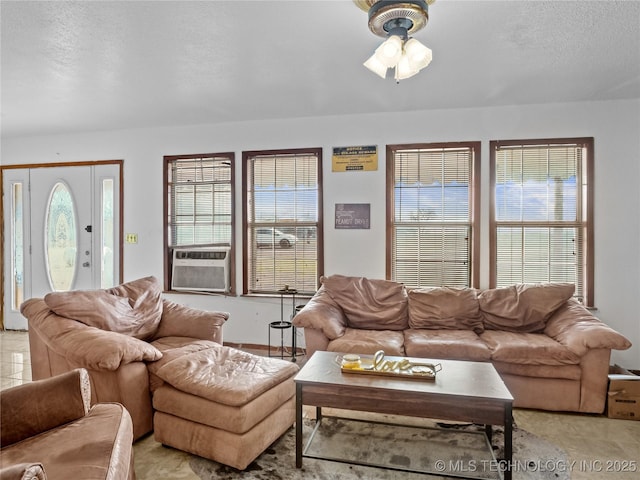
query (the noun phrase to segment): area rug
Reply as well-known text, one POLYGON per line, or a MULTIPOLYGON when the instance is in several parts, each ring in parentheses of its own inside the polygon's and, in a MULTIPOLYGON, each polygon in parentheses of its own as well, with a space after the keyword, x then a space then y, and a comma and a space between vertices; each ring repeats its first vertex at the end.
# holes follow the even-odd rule
MULTIPOLYGON (((302 469, 295 468, 295 429, 290 429, 277 441, 243 471, 192 455, 189 466, 201 480, 385 480, 442 479, 456 477, 475 479, 500 479, 505 465, 494 459, 503 457, 503 429, 495 426, 491 446, 487 441, 481 426, 469 424, 447 424, 439 423, 420 428, 329 417, 325 417, 304 455, 350 459, 362 463, 391 466, 393 470, 346 463, 350 460, 333 461, 304 457, 302 469), (430 472, 429 476, 414 471, 430 472)), ((567 455, 562 449, 516 426, 513 432, 513 457, 512 464, 513 480, 570 480, 567 455)), ((314 420, 304 419, 303 436, 306 444, 313 430, 314 420)))

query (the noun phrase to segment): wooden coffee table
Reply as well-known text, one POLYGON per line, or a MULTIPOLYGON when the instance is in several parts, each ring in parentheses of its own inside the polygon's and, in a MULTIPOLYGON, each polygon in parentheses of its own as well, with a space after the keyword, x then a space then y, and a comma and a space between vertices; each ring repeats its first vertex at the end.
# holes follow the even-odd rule
MULTIPOLYGON (((492 364, 485 362, 409 358, 410 362, 421 363, 429 362, 442 364, 442 369, 433 380, 397 378, 393 377, 352 373, 343 373, 336 359, 340 354, 334 352, 316 351, 295 377, 296 391, 296 467, 301 469, 303 454, 302 411, 303 405, 316 406, 316 423, 322 420, 322 407, 465 422, 484 424, 487 437, 491 441, 491 425, 504 425, 504 459, 501 467, 505 480, 511 480, 512 450, 512 396, 492 364)), ((384 357, 392 360, 404 357, 384 357)))

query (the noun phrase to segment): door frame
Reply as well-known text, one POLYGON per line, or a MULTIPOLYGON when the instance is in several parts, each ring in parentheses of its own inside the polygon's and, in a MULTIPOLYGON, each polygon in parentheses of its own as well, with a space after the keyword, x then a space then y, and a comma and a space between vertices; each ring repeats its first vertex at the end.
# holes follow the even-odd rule
POLYGON ((124 185, 123 172, 124 160, 100 160, 97 161, 63 162, 40 164, 17 164, 4 166, 0 165, 0 190, 2 194, 0 196, 0 297, 0 330, 4 330, 4 303, 5 285, 4 268, 5 250, 4 252, 5 238, 4 199, 4 171, 12 169, 30 169, 41 168, 64 167, 95 166, 102 165, 119 165, 119 228, 118 237, 116 241, 119 252, 119 263, 118 267, 119 273, 118 283, 122 283, 123 279, 123 256, 124 236, 123 232, 124 222, 123 218, 124 208, 124 185))

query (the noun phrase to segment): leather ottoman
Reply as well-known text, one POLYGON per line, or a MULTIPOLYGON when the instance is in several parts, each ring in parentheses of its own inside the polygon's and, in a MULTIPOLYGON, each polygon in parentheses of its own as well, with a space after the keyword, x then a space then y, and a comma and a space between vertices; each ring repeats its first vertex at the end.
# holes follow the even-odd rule
POLYGON ((153 392, 154 422, 154 438, 162 444, 195 454, 238 469, 243 470, 268 447, 293 425, 295 418, 295 387, 293 379, 299 369, 297 365, 285 360, 259 356, 211 342, 199 342, 200 349, 195 349, 192 344, 186 352, 168 352, 164 355, 166 362, 161 360, 150 366, 150 371, 162 380, 153 392))

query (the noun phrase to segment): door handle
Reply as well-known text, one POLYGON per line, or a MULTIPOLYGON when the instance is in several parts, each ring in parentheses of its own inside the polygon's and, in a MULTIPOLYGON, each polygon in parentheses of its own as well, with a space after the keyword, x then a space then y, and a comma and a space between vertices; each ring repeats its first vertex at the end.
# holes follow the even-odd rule
POLYGON ((89 262, 84 262, 82 265, 82 266, 87 268, 88 266, 89 268, 90 264, 89 262))

